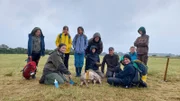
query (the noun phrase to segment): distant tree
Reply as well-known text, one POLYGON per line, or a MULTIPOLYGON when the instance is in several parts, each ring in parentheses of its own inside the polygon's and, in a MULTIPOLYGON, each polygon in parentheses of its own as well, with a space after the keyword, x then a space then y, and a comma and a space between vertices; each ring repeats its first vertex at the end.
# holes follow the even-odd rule
POLYGON ((151 55, 154 57, 158 56, 154 54, 155 55, 151 55))

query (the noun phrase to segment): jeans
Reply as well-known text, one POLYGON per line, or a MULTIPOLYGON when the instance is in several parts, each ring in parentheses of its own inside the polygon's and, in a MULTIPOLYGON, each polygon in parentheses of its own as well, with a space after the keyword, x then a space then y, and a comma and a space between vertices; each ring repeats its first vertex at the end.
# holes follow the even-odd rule
POLYGON ((117 78, 116 78, 111 77, 107 79, 108 84, 115 86, 124 86, 121 79, 117 78))

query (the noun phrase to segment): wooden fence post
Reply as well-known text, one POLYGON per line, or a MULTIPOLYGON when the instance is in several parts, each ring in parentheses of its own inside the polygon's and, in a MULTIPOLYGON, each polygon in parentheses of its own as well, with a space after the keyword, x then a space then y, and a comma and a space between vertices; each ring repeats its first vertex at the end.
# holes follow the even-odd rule
POLYGON ((169 63, 170 58, 168 56, 165 69, 164 77, 164 81, 166 81, 167 74, 169 63))

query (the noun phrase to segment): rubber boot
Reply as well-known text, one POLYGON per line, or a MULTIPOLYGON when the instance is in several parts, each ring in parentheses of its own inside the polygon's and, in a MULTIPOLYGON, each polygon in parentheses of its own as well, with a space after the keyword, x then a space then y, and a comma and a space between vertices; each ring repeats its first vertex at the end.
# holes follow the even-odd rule
POLYGON ((79 76, 81 76, 82 67, 79 67, 79 76))

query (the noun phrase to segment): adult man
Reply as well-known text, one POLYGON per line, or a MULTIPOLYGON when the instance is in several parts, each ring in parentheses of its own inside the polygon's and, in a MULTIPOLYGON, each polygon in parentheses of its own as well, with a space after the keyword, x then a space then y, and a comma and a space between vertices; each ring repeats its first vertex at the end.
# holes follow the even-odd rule
POLYGON ((113 77, 114 73, 117 73, 121 71, 120 66, 119 60, 119 56, 115 54, 114 53, 114 49, 115 48, 111 47, 109 49, 109 54, 106 54, 103 59, 101 71, 103 72, 101 73, 104 73, 104 69, 105 63, 107 64, 107 68, 106 77, 113 77))

